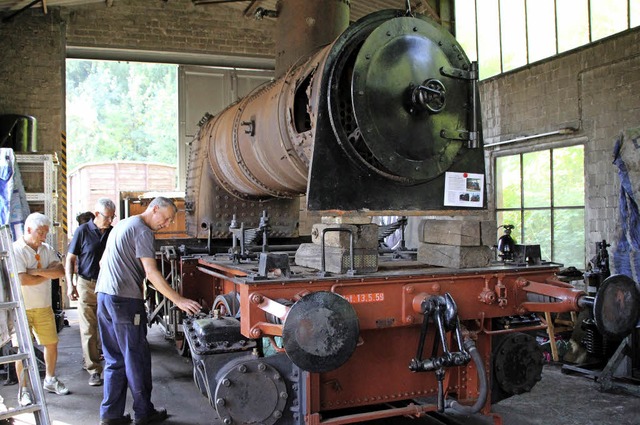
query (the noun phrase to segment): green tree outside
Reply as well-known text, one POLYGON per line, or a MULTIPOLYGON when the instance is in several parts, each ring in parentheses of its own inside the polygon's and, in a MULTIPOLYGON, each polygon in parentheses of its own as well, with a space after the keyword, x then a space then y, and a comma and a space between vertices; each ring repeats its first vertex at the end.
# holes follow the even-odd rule
POLYGON ((178 116, 177 87, 177 65, 67 59, 66 65, 67 155, 68 170, 72 170, 85 163, 128 160, 133 161, 156 162, 171 165, 177 165, 178 116))
POLYGON ((497 225, 511 224, 515 226, 511 236, 519 243, 540 245, 542 258, 570 266, 585 268, 585 235, 584 212, 585 193, 584 184, 584 147, 580 145, 572 146, 506 156, 495 158, 497 225))

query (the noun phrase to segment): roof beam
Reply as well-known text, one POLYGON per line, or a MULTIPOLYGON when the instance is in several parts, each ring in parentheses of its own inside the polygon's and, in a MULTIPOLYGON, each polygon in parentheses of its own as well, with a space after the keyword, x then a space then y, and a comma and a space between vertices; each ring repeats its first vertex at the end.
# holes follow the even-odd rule
POLYGON ((2 22, 5 23, 9 22, 16 16, 17 16, 22 13, 36 4, 40 2, 43 2, 43 6, 45 11, 44 13, 46 14, 46 5, 44 4, 44 0, 34 0, 25 6, 17 10, 11 14, 7 16, 2 18, 2 22))

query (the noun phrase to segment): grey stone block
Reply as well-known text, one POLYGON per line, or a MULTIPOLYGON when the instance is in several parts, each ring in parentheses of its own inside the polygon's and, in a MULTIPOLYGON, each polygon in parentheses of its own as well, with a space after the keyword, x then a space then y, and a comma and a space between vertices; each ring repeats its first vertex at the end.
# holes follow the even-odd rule
POLYGON ((470 268, 485 267, 489 265, 492 257, 492 250, 487 246, 457 246, 437 244, 421 243, 418 248, 417 261, 430 265, 452 268, 470 268))
POLYGON ((498 235, 497 234, 497 222, 494 220, 484 220, 480 222, 480 235, 481 239, 480 243, 481 245, 492 246, 497 244, 498 235))
POLYGON ((455 246, 476 246, 481 245, 480 221, 476 220, 456 220, 434 219, 427 219, 420 222, 419 233, 419 238, 420 242, 455 246))
MULTIPOLYGON (((332 273, 345 274, 351 266, 349 248, 345 249, 333 247, 325 247, 325 271, 332 273)), ((295 263, 300 266, 321 270, 322 264, 322 250, 320 245, 309 243, 300 245, 295 256, 295 263)), ((357 274, 370 273, 376 272, 378 268, 378 254, 377 249, 354 249, 354 267, 357 274)))

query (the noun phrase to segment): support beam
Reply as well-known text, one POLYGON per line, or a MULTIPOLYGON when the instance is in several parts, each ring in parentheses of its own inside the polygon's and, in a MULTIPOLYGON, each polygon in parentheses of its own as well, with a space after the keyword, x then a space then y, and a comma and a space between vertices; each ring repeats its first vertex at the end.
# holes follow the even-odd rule
POLYGON ((13 13, 7 16, 2 18, 2 22, 5 23, 9 22, 16 16, 17 16, 41 1, 43 2, 43 6, 45 7, 45 14, 46 14, 46 6, 45 6, 44 5, 44 0, 34 0, 27 5, 17 10, 13 13))

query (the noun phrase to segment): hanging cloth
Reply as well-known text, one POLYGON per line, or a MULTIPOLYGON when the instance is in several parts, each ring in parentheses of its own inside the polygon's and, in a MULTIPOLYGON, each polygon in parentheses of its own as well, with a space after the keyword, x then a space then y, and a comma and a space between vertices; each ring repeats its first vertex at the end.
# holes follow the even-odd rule
POLYGON ((627 275, 637 281, 640 274, 640 214, 627 163, 623 158, 623 154, 633 154, 632 162, 638 162, 638 150, 640 146, 640 127, 622 132, 614 145, 614 163, 618 168, 618 174, 620 182, 618 227, 618 232, 615 236, 613 254, 613 266, 615 273, 627 275), (633 144, 632 146, 626 147, 624 142, 633 144))
POLYGON ((26 197, 19 170, 15 160, 13 149, 9 148, 0 148, 0 225, 10 224, 11 232, 14 240, 23 234, 24 221, 29 214, 30 210, 26 197))

